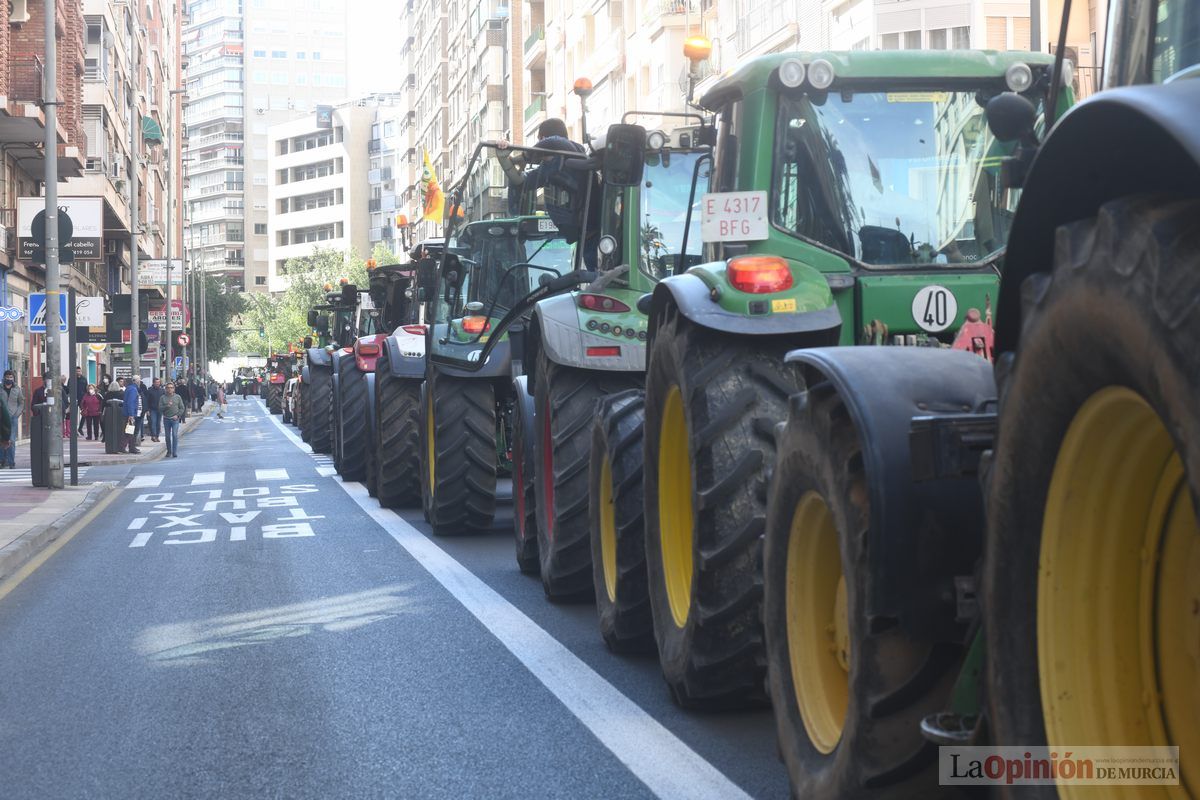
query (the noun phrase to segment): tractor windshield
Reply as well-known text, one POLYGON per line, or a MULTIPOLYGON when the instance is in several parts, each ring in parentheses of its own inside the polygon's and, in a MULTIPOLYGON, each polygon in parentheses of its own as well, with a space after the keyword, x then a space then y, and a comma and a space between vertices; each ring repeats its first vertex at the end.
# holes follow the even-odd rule
POLYGON ((825 245, 870 266, 897 266, 921 264, 969 264, 983 261, 1004 248, 1016 203, 1016 193, 1005 189, 999 178, 1000 159, 1009 152, 991 136, 975 91, 910 91, 830 94, 822 101, 805 96, 781 98, 774 164, 772 222, 792 234, 825 245))
MULTIPOLYGON (((648 155, 639 196, 640 210, 640 232, 639 269, 657 281, 672 274, 675 262, 679 259, 687 216, 687 209, 693 174, 697 160, 705 153, 699 152, 666 151, 648 155)), ((689 250, 694 248, 696 255, 691 261, 698 263, 701 243, 699 203, 703 192, 697 192, 693 204, 689 250)), ((708 160, 702 165, 699 186, 707 185, 708 160)))

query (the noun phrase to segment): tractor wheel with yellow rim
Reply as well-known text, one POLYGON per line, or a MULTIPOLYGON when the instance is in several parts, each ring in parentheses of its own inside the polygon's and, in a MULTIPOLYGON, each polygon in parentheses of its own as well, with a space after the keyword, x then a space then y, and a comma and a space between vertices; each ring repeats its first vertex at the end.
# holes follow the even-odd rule
POLYGON ((866 566, 872 506, 860 439, 848 410, 830 383, 821 381, 798 397, 786 422, 779 426, 764 542, 764 620, 769 682, 781 755, 787 766, 794 796, 812 799, 941 797, 936 770, 937 750, 921 737, 920 720, 945 708, 958 669, 960 649, 918 640, 907 633, 899 621, 870 623, 866 614, 870 577, 866 566))
MULTIPOLYGON (((1077 748, 1083 746, 1178 746, 1181 785, 1108 787, 1104 796, 1142 800, 1200 797, 1200 531, 1196 513, 1200 476, 1200 201, 1136 195, 1104 205, 1096 217, 1059 228, 1053 272, 1032 275, 1023 287, 1021 338, 1014 356, 1001 356, 999 428, 989 489, 989 524, 984 576, 989 715, 996 744, 1077 748)), ((1084 797, 1090 789, 1065 786, 1021 788, 1021 797, 1084 797)))
POLYGON ((421 425, 421 475, 424 512, 436 535, 456 535, 490 528, 495 514, 497 473, 496 412, 493 386, 490 381, 446 376, 431 366, 427 371, 421 425))
POLYGON ((601 634, 609 649, 618 653, 646 653, 654 649, 653 623, 650 611, 646 569, 643 490, 643 452, 644 392, 639 388, 608 396, 598 404, 596 419, 592 428, 589 506, 593 579, 601 634))
POLYGON ((765 526, 766 489, 775 454, 773 427, 783 417, 794 382, 781 361, 787 344, 767 337, 732 336, 697 326, 669 305, 649 347, 645 403, 645 512, 647 572, 655 634, 663 675, 676 702, 686 707, 726 707, 761 703, 765 698, 761 606, 760 540, 765 526))

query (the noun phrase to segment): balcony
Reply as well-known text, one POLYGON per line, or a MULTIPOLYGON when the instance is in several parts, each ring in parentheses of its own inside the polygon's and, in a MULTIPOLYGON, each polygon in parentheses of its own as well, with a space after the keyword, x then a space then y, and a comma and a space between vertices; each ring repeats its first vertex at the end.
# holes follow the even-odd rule
POLYGON ((536 67, 544 63, 546 54, 545 35, 545 26, 537 26, 525 40, 523 52, 523 64, 526 69, 536 67))
MULTIPOLYGON (((41 144, 45 137, 46 116, 41 106, 44 62, 37 53, 11 54, 7 65, 0 68, 8 68, 8 91, 6 104, 0 104, 0 143, 8 156, 21 164, 21 169, 29 174, 39 174, 44 167, 44 154, 41 144)), ((73 130, 67 127, 71 122, 69 114, 59 113, 57 120, 57 156, 59 176, 64 179, 81 175, 85 160, 86 142, 81 126, 73 130)), ((60 77, 57 94, 64 95, 64 85, 60 77)))
POLYGON ((381 152, 382 148, 382 143, 380 139, 371 139, 368 143, 368 154, 377 154, 381 152))
POLYGON ((645 27, 657 27, 664 24, 681 25, 683 21, 682 16, 687 15, 693 16, 698 24, 700 17, 700 3, 696 0, 652 0, 643 7, 641 24, 645 27), (671 19, 676 17, 680 19, 671 19))
POLYGON ((524 52, 529 53, 539 42, 543 42, 545 37, 545 30, 544 26, 537 26, 526 39, 524 43, 524 52))
POLYGON ((538 114, 546 111, 546 98, 545 94, 534 94, 532 102, 525 108, 524 117, 526 123, 531 122, 538 114))

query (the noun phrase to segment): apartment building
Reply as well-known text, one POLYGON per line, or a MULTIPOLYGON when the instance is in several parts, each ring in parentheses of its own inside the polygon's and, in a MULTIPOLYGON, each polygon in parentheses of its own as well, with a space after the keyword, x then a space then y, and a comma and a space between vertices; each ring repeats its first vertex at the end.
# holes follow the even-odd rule
POLYGON ((268 132, 268 177, 267 200, 270 208, 267 216, 269 269, 268 288, 272 293, 287 289, 287 260, 307 256, 317 247, 357 251, 361 256, 369 253, 368 170, 368 146, 376 113, 375 108, 364 102, 333 108, 323 108, 303 118, 271 126, 268 132))
POLYGON ((311 116, 317 106, 340 103, 346 96, 348 5, 341 0, 194 0, 188 3, 189 22, 183 32, 189 106, 185 117, 188 133, 186 160, 187 241, 191 260, 206 272, 221 275, 230 287, 248 290, 267 290, 269 280, 268 191, 269 128, 274 124, 311 116))
POLYGON ((368 235, 368 247, 372 252, 376 246, 382 244, 395 254, 405 248, 403 238, 405 232, 397 222, 397 216, 402 215, 407 219, 407 212, 399 205, 397 191, 403 156, 407 146, 407 137, 401 132, 411 109, 402 105, 403 93, 391 93, 372 97, 367 101, 375 108, 367 147, 368 165, 367 175, 369 224, 368 235))

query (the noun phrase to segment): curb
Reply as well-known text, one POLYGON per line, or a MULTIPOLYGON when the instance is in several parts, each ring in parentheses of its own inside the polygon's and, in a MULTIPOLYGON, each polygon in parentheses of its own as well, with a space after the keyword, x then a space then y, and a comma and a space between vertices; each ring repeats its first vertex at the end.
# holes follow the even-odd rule
MULTIPOLYGON (((152 463, 165 458, 165 448, 163 453, 151 458, 143 458, 138 456, 123 458, 106 459, 102 461, 81 461, 79 467, 127 465, 131 464, 152 463)), ((211 403, 207 403, 202 410, 191 415, 185 423, 180 432, 181 437, 196 427, 202 420, 206 418, 211 410, 211 403)))
POLYGON ((52 523, 32 528, 0 551, 0 582, 15 574, 21 567, 68 530, 98 504, 119 488, 112 482, 101 482, 91 486, 84 498, 77 506, 64 514, 52 523))

